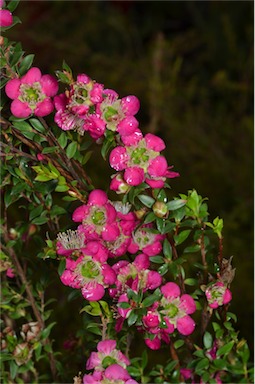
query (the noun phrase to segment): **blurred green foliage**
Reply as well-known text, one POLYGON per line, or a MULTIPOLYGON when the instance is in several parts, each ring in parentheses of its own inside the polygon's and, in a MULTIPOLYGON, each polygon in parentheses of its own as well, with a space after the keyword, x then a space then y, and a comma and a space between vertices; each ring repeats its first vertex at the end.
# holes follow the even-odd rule
MULTIPOLYGON (((61 67, 62 61, 66 61, 76 74, 82 72, 111 88, 118 90, 121 96, 132 94, 138 96, 142 104, 138 117, 143 132, 153 132, 165 139, 169 152, 165 154, 169 161, 182 176, 172 183, 174 194, 194 188, 209 199, 211 217, 219 216, 224 218, 224 257, 234 256, 233 264, 237 269, 236 276, 232 284, 233 298, 231 310, 237 313, 241 335, 247 339, 252 348, 253 340, 253 155, 253 3, 249 1, 236 2, 162 1, 22 1, 16 11, 23 23, 8 32, 9 40, 21 41, 26 54, 35 53, 34 65, 38 66, 45 72, 53 72, 61 67)), ((103 162, 98 160, 95 152, 88 164, 90 175, 98 188, 107 188, 109 178, 103 162)), ((61 297, 69 289, 59 288, 59 310, 62 318, 65 300, 61 301, 61 297)), ((72 313, 66 313, 66 321, 70 324, 73 320, 72 313)))

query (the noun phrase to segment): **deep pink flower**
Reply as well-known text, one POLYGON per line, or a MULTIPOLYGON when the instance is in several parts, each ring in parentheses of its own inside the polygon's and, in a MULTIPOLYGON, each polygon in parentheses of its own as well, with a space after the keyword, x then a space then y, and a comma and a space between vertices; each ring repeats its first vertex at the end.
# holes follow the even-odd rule
POLYGON ((12 268, 8 268, 6 271, 6 276, 10 278, 14 278, 15 276, 14 269, 12 268))
POLYGON ((108 198, 105 192, 101 190, 95 190, 90 193, 87 204, 82 205, 75 210, 73 214, 73 221, 82 223, 78 228, 79 232, 83 233, 87 240, 98 240, 102 239, 106 241, 112 242, 116 240, 120 233, 119 227, 116 221, 117 212, 113 206, 108 200, 108 198))
POLYGON ((117 364, 125 369, 130 363, 130 362, 124 354, 116 348, 116 340, 105 340, 99 342, 97 346, 97 352, 92 352, 88 360, 87 359, 86 369, 91 370, 89 369, 94 369, 99 371, 103 371, 108 367, 113 364, 117 364))
POLYGON ((50 75, 42 75, 39 68, 33 67, 23 77, 10 80, 6 85, 5 89, 7 96, 13 100, 11 104, 11 111, 14 116, 21 118, 25 118, 33 114, 37 116, 45 116, 49 114, 53 111, 54 107, 53 103, 51 99, 58 91, 58 84, 56 79, 50 75))
POLYGON ((105 262, 99 262, 99 255, 94 255, 89 252, 89 249, 85 249, 81 254, 81 256, 75 261, 67 259, 66 268, 62 274, 60 278, 63 284, 70 286, 76 289, 81 289, 81 292, 84 298, 90 301, 95 301, 99 300, 104 296, 105 290, 108 286, 113 284, 116 280, 116 276, 114 270, 105 262))
POLYGON ((7 9, 2 9, 4 6, 4 1, 2 0, 0 2, 0 27, 9 27, 13 22, 13 17, 11 12, 7 9))
POLYGON ((109 160, 111 167, 118 171, 124 170, 125 169, 127 165, 127 161, 129 160, 129 157, 125 148, 120 146, 115 148, 111 151, 109 158, 109 160))
POLYGON ((160 234, 156 234, 148 231, 143 230, 146 228, 147 229, 151 227, 150 223, 147 225, 143 225, 135 231, 133 233, 132 237, 131 242, 128 248, 128 251, 133 254, 140 250, 141 251, 149 256, 154 256, 160 253, 162 249, 162 241, 164 240, 165 236, 160 234))
POLYGON ((194 300, 191 296, 186 294, 182 295, 179 286, 175 283, 169 282, 160 288, 163 295, 160 304, 163 309, 160 309, 160 313, 164 316, 164 319, 169 321, 170 324, 176 328, 182 334, 186 336, 190 334, 194 331, 195 327, 195 323, 193 319, 188 315, 195 312, 196 306, 194 300))
POLYGON ((217 282, 207 287, 205 293, 209 306, 214 309, 218 308, 220 306, 227 304, 231 301, 232 297, 231 291, 225 286, 223 282, 219 281, 217 281, 217 282))

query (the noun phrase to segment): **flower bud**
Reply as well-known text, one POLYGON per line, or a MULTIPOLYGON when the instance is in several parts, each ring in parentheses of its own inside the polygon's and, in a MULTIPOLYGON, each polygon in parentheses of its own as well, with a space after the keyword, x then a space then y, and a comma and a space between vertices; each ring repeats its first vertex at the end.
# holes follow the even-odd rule
POLYGON ((157 217, 162 218, 167 214, 168 210, 167 206, 164 202, 156 201, 152 208, 154 213, 157 217))
POLYGON ((137 218, 140 220, 143 218, 147 211, 147 209, 145 208, 141 208, 141 209, 134 212, 137 218))

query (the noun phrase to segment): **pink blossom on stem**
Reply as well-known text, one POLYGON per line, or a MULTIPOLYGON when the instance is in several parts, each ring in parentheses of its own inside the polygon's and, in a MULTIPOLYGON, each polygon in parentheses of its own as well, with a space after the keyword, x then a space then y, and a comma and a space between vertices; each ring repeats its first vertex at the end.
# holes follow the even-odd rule
POLYGON ((7 96, 13 100, 11 104, 11 111, 13 115, 19 118, 26 118, 32 114, 43 117, 50 114, 54 108, 53 101, 50 99, 58 92, 58 84, 56 79, 50 75, 42 75, 40 69, 36 67, 32 67, 23 77, 10 80, 6 85, 5 89, 7 96))
POLYGON ((12 25, 13 21, 13 17, 11 12, 7 9, 2 9, 4 6, 4 1, 2 0, 0 2, 0 27, 8 27, 12 25))
POLYGON ((218 308, 218 307, 229 303, 232 299, 232 295, 230 290, 225 286, 223 282, 219 281, 217 281, 217 282, 213 284, 208 286, 205 292, 205 293, 209 306, 214 309, 218 308))
POLYGON ((191 334, 195 328, 195 323, 193 319, 188 315, 195 312, 196 306, 194 300, 191 296, 186 294, 182 295, 179 286, 175 283, 169 282, 160 288, 163 295, 160 304, 163 309, 160 309, 160 313, 165 317, 163 318, 175 327, 181 334, 186 336, 191 334))

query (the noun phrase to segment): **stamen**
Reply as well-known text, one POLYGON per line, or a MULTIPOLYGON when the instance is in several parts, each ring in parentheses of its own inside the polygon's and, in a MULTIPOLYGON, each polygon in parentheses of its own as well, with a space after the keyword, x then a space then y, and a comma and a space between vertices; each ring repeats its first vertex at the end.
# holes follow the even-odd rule
POLYGON ((65 232, 60 233, 57 235, 57 239, 62 245, 65 249, 79 249, 83 247, 84 247, 84 235, 76 230, 70 230, 70 229, 65 232))

